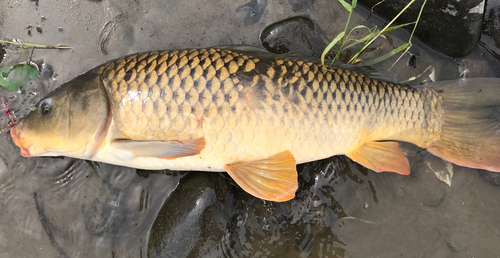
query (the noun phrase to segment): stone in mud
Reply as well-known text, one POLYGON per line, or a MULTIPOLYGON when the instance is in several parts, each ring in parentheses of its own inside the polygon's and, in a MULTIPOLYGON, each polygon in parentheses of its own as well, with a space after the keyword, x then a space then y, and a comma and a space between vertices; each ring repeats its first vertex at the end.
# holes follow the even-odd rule
POLYGON ((331 159, 301 165, 297 168, 300 172, 299 190, 292 201, 281 203, 263 201, 246 193, 224 174, 194 172, 185 176, 178 187, 164 203, 150 231, 147 253, 148 257, 222 257, 230 254, 236 257, 242 257, 257 253, 281 257, 288 257, 308 252, 330 254, 334 257, 343 257, 344 251, 341 242, 332 230, 332 223, 342 217, 347 217, 339 203, 332 198, 333 191, 328 190, 339 181, 335 168, 348 168, 341 159, 331 159), (320 236, 331 239, 331 245, 327 248, 319 242, 310 243, 310 236, 320 236), (319 171, 326 166, 331 166, 331 170, 319 171))
MULTIPOLYGON (((464 57, 473 51, 479 41, 484 10, 485 0, 464 0, 462 1, 427 1, 417 28, 415 33, 418 38, 431 47, 449 56, 456 58, 464 57)), ((386 19, 391 20, 408 4, 408 0, 388 0, 384 1, 376 0, 360 0, 359 2, 369 8, 373 7, 373 11, 386 19)), ((416 20, 424 0, 418 0, 398 18, 397 22, 401 24, 417 21, 416 20)), ((413 29, 410 25, 408 29, 413 29)))
POLYGON ((219 241, 225 234, 233 209, 234 196, 230 191, 235 189, 229 180, 216 173, 190 173, 183 179, 178 187, 165 202, 154 222, 151 230, 148 245, 148 257, 198 257, 209 252, 211 248, 216 248, 219 241))
POLYGON ((306 56, 313 56, 320 57, 326 45, 321 39, 319 31, 316 27, 315 23, 308 18, 300 16, 297 16, 274 23, 266 27, 262 32, 260 37, 262 45, 269 51, 273 53, 282 54, 290 53, 291 54, 300 54, 306 56))

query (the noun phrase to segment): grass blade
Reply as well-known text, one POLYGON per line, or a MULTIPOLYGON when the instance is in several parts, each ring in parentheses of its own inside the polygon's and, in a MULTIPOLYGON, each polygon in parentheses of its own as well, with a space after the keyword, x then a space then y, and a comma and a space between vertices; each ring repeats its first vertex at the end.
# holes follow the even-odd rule
POLYGON ((391 51, 383 55, 371 60, 364 63, 364 65, 365 65, 369 66, 383 61, 387 59, 405 49, 411 44, 407 42, 408 43, 406 43, 391 51))
POLYGON ((54 46, 42 45, 26 43, 21 43, 8 41, 0 40, 1 43, 11 44, 15 45, 28 46, 36 48, 53 49, 70 49, 73 47, 69 46, 62 46, 64 45, 58 46, 54 46))
MULTIPOLYGON (((391 24, 403 13, 415 2, 415 0, 411 0, 394 18, 390 21, 382 31, 383 31, 390 27, 391 24)), ((376 36, 375 36, 358 52, 355 56, 351 58, 348 63, 350 63, 357 59, 361 53, 365 50, 367 46, 371 45, 376 38, 382 33, 379 31, 376 36)), ((410 39, 411 41, 411 38, 410 39)))
POLYGON ((392 26, 383 30, 382 30, 381 34, 385 34, 400 28, 413 24, 417 23, 415 22, 409 22, 411 23, 399 24, 401 25, 392 26))
POLYGON ((348 45, 344 47, 346 49, 365 42, 370 39, 376 32, 376 26, 372 29, 371 29, 366 26, 362 25, 358 25, 352 29, 347 38, 349 38, 349 37, 353 30, 357 29, 361 29, 363 28, 368 30, 368 35, 363 36, 361 39, 349 39, 346 43, 349 41, 354 41, 348 45))
POLYGON ((427 0, 424 0, 424 1, 418 15, 417 19, 415 23, 415 25, 410 36, 409 42, 411 42, 412 37, 415 31, 419 21, 425 5, 427 0))
POLYGON ((321 57, 321 62, 324 66, 324 60, 326 55, 334 46, 337 42, 338 42, 344 37, 345 33, 346 32, 341 32, 335 37, 325 49, 322 54, 321 57))

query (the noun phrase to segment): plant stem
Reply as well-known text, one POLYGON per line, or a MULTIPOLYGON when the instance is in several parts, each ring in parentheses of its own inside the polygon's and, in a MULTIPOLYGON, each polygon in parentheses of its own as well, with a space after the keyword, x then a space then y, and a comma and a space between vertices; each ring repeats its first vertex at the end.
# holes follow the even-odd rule
POLYGON ((372 44, 374 40, 380 36, 381 32, 388 28, 399 16, 415 2, 415 0, 411 0, 402 10, 402 11, 397 14, 384 28, 385 29, 380 30, 375 37, 372 38, 356 55, 350 59, 348 63, 351 63, 352 61, 357 59, 358 57, 366 48, 367 47, 372 44))
MULTIPOLYGON (((342 47, 344 40, 347 37, 345 36, 340 40, 339 47, 339 49, 334 60, 339 60, 342 47)), ((344 31, 344 35, 347 35, 346 34, 346 33, 350 19, 352 14, 352 9, 349 13, 347 21, 345 27, 344 31)))
POLYGON ((21 43, 8 41, 0 40, 1 43, 11 44, 25 46, 29 46, 37 48, 54 49, 70 49, 73 47, 69 46, 52 46, 42 45, 26 43, 21 43))
POLYGON ((424 1, 420 10, 416 21, 413 29, 409 39, 410 44, 411 46, 411 40, 414 33, 416 29, 422 13, 427 0, 424 0, 424 1))

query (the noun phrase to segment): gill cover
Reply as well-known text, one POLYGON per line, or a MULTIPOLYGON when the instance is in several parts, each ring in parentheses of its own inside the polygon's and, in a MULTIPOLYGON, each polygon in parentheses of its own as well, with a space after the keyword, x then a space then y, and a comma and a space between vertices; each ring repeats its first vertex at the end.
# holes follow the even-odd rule
POLYGON ((21 148, 23 156, 57 156, 62 155, 81 158, 90 158, 102 147, 110 121, 110 110, 108 97, 102 79, 90 71, 64 84, 39 102, 37 110, 33 111, 14 127, 11 133, 15 143, 21 148))

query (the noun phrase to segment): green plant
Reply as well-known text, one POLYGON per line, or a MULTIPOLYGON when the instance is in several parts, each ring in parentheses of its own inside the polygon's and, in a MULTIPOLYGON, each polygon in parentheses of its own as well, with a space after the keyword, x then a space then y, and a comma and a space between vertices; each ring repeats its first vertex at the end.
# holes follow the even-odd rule
POLYGON ((67 49, 73 47, 67 46, 52 46, 32 44, 26 43, 22 43, 0 40, 0 43, 10 44, 17 45, 21 45, 22 47, 23 60, 24 64, 20 64, 8 67, 0 67, 0 86, 8 89, 14 91, 18 90, 22 86, 28 81, 34 79, 38 77, 38 70, 33 67, 34 66, 29 65, 24 56, 24 50, 26 46, 34 49, 38 48, 49 49, 67 49))
MULTIPOLYGON (((350 64, 354 64, 360 55, 364 51, 379 37, 386 37, 383 35, 396 29, 409 25, 414 24, 413 30, 407 43, 402 45, 383 55, 364 63, 366 65, 372 65, 380 62, 404 50, 406 52, 412 47, 411 40, 421 15, 423 9, 427 0, 424 1, 416 21, 395 26, 391 26, 397 18, 413 4, 415 0, 411 0, 382 30, 378 30, 376 26, 371 29, 363 25, 359 25, 352 28, 348 34, 346 34, 351 15, 357 3, 357 0, 352 0, 352 4, 348 4, 345 0, 338 0, 349 13, 347 21, 344 30, 336 36, 324 50, 321 57, 321 62, 324 64, 325 57, 338 42, 339 44, 338 50, 332 61, 339 60, 340 54, 344 47, 346 49, 362 43, 363 47, 346 63, 350 64), (361 39, 351 39, 350 36, 352 32, 357 29, 366 29, 368 33, 364 35, 361 39)), ((401 58, 400 56, 396 62, 401 58)))
POLYGON ((28 64, 21 64, 8 67, 0 67, 0 86, 1 86, 10 90, 15 91, 25 84, 29 80, 35 79, 39 76, 37 69, 28 64))

